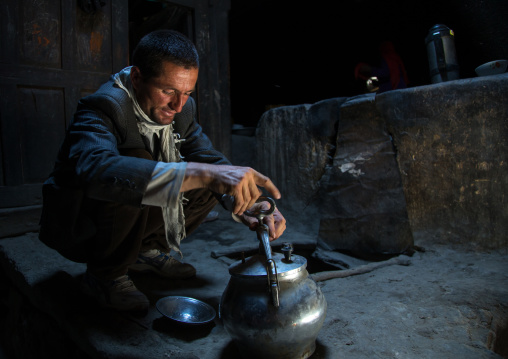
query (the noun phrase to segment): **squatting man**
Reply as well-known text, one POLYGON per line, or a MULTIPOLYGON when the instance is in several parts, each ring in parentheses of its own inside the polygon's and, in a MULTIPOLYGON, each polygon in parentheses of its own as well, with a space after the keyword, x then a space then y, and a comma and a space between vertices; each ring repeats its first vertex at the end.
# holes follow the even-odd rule
MULTIPOLYGON (((256 203, 261 194, 261 186, 275 198, 280 198, 280 192, 270 179, 251 168, 232 166, 223 154, 215 150, 196 119, 196 104, 191 96, 198 78, 199 60, 196 48, 188 38, 173 30, 159 30, 143 37, 133 53, 131 66, 114 75, 93 94, 80 99, 73 120, 67 131, 53 170, 43 187, 43 207, 39 239, 70 260, 87 264, 87 269, 81 280, 82 291, 99 301, 102 306, 124 310, 145 310, 150 306, 147 297, 137 289, 128 275, 129 271, 151 271, 168 278, 189 278, 195 276, 197 270, 190 264, 182 262, 169 255, 170 251, 181 254, 180 241, 198 227, 218 202, 232 211, 233 217, 254 229, 257 220, 244 214, 247 209, 256 210, 269 206, 266 202, 256 203)), ((286 229, 286 221, 278 210, 263 220, 268 225, 270 240, 277 239, 286 229)))

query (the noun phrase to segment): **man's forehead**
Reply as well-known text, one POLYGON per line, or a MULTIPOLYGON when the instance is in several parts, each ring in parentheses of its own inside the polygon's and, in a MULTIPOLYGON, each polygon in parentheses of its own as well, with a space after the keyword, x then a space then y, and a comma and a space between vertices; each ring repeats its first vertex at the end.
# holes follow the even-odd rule
POLYGON ((187 68, 169 63, 168 65, 161 67, 161 71, 158 76, 150 79, 150 82, 155 85, 164 86, 179 86, 192 87, 184 90, 187 91, 191 90, 195 85, 197 81, 198 73, 199 70, 196 68, 187 68))

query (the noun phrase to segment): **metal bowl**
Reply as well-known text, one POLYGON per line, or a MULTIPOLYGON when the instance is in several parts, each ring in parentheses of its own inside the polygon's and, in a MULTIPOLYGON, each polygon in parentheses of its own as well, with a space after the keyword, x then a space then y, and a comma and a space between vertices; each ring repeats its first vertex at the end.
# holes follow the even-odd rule
POLYGON ((157 301, 156 306, 160 313, 170 319, 180 323, 189 324, 204 324, 213 320, 216 315, 215 309, 208 304, 194 298, 179 296, 169 296, 161 298, 157 301))
POLYGON ((491 61, 477 67, 475 70, 478 76, 486 76, 500 74, 505 72, 508 66, 508 61, 506 60, 497 60, 495 61, 491 61))

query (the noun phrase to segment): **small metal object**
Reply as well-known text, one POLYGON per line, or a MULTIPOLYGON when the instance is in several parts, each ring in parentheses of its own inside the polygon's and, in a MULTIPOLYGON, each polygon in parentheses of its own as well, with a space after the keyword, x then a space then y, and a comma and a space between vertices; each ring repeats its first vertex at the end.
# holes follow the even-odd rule
POLYGON ((375 76, 374 76, 367 79, 366 84, 366 85, 368 92, 375 92, 379 90, 379 81, 377 77, 375 76))
POLYGON ((216 313, 213 307, 204 302, 193 298, 180 296, 169 296, 161 298, 157 301, 156 306, 159 312, 171 320, 184 324, 189 324, 193 325, 200 324, 205 324, 215 319, 216 313))
POLYGON ((262 223, 263 218, 266 216, 271 215, 275 211, 276 207, 275 201, 272 198, 264 196, 262 196, 257 199, 256 203, 258 203, 266 201, 266 202, 270 203, 270 209, 266 210, 260 210, 252 211, 248 210, 244 212, 246 216, 254 217, 258 219, 259 223, 262 223))
POLYGON ((291 243, 287 242, 283 242, 281 250, 284 255, 285 258, 284 258, 286 262, 291 262, 291 256, 293 251, 293 247, 291 243))

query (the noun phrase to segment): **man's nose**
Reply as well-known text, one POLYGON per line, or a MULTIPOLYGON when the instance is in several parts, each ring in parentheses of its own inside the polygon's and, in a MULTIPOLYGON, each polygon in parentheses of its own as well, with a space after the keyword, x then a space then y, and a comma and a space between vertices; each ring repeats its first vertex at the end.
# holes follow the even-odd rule
POLYGON ((186 99, 184 95, 179 93, 177 93, 173 98, 170 104, 171 109, 178 113, 182 111, 183 106, 185 105, 186 99))

